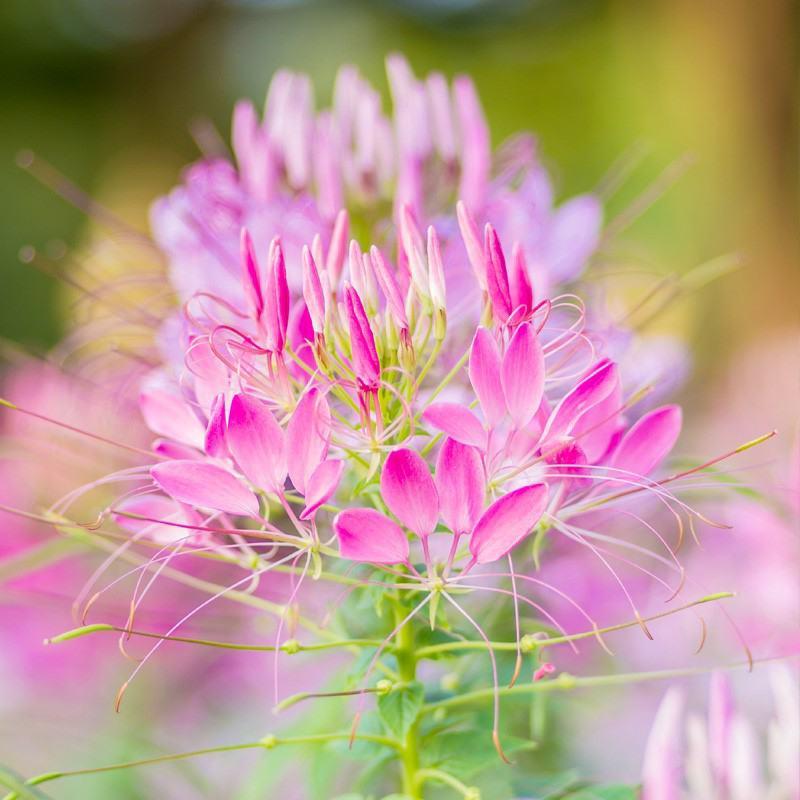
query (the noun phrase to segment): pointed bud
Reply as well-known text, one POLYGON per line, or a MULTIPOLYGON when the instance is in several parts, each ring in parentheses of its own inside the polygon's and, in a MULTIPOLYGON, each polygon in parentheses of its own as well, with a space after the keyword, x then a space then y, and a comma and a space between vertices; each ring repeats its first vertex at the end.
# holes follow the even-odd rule
POLYGON ((261 285, 261 279, 252 239, 246 228, 242 228, 240 239, 240 249, 244 291, 253 316, 258 320, 264 311, 264 302, 261 285))
POLYGON ((283 252, 279 237, 275 237, 272 241, 270 247, 270 265, 267 279, 265 305, 265 323, 268 340, 268 347, 275 352, 282 352, 285 344, 288 325, 289 308, 290 298, 283 252))
POLYGON ((512 305, 515 310, 522 307, 524 316, 528 316, 533 308, 534 302, 534 295, 532 285, 530 280, 523 250, 519 242, 515 242, 512 251, 511 288, 512 305))
POLYGON ((501 323, 505 323, 513 310, 511 300, 507 269, 504 254, 496 232, 491 224, 487 224, 485 228, 485 258, 487 266, 487 286, 495 318, 501 323))
POLYGON ((444 268, 438 236, 433 226, 429 226, 427 233, 427 253, 429 272, 429 280, 430 292, 434 308, 434 337, 441 342, 445 337, 447 320, 446 313, 446 296, 444 268))
POLYGON ((315 259, 306 245, 302 251, 303 277, 303 294, 315 333, 320 334, 324 333, 326 313, 326 300, 315 259))
POLYGON ((380 251, 373 245, 370 249, 370 257, 375 276, 387 302, 387 307, 399 329, 408 328, 408 322, 400 289, 395 276, 388 267, 380 251))
POLYGON ((482 291, 487 292, 487 280, 486 276, 487 270, 485 254, 480 235, 476 222, 461 200, 457 204, 457 218, 461 234, 469 260, 482 291))
POLYGON ((371 328, 360 297, 353 287, 345 283, 345 311, 350 337, 353 368, 361 388, 368 391, 376 389, 380 380, 380 362, 378 357, 373 333, 371 328))
POLYGON ((350 283, 362 299, 366 297, 366 281, 363 270, 362 252, 357 241, 354 239, 350 241, 349 247, 348 266, 350 283))
POLYGON ((405 204, 400 213, 400 227, 402 247, 407 259, 412 281, 422 299, 430 300, 425 253, 425 245, 410 208, 405 204))
POLYGON ((347 250, 347 243, 349 235, 349 218, 347 210, 343 209, 337 214, 325 263, 325 268, 329 276, 331 289, 335 291, 339 283, 347 250))

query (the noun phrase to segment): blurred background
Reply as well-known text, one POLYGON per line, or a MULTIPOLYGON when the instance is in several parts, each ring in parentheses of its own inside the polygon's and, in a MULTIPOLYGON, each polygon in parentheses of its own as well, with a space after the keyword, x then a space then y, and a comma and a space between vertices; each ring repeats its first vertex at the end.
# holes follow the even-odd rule
MULTIPOLYGON (((276 0, 2 0, 0 16, 0 342, 42 354, 58 340, 71 309, 63 287, 19 260, 20 250, 30 244, 59 261, 81 251, 92 232, 88 219, 16 165, 19 152, 29 149, 56 166, 105 207, 144 231, 150 202, 176 184, 181 168, 199 155, 191 130, 209 130, 197 121, 209 119, 226 139, 233 102, 244 95, 261 103, 271 74, 281 65, 310 73, 317 89, 317 104, 328 103, 337 66, 352 61, 388 96, 382 64, 388 51, 404 51, 416 71, 470 72, 477 83, 496 144, 520 129, 535 131, 561 197, 594 189, 619 159, 635 160, 636 170, 606 206, 610 221, 657 182, 666 169, 675 180, 655 204, 619 233, 619 255, 662 275, 681 275, 720 256, 738 255, 739 267, 680 300, 659 323, 691 344, 695 372, 682 397, 692 405, 699 452, 720 450, 721 431, 741 442, 776 426, 785 434, 778 452, 787 453, 794 434, 800 386, 800 242, 798 235, 798 4, 789 0, 649 0, 406 0, 362 2, 276 0)), ((32 728, 27 713, 4 717, 28 738, 12 755, 0 750, 0 762, 22 771, 60 767, 32 745, 34 732, 50 743, 65 726, 83 725, 85 739, 76 740, 72 753, 86 761, 98 715, 109 723, 106 704, 85 714, 40 712, 32 728)), ((53 788, 53 797, 167 797, 130 776, 83 786, 53 788)), ((142 742, 132 735, 126 744, 102 742, 93 763, 138 753, 142 742)), ((81 665, 62 684, 81 683, 81 665)), ((176 727, 191 729, 191 712, 176 727)), ((6 747, 17 736, 7 725, 6 747)))

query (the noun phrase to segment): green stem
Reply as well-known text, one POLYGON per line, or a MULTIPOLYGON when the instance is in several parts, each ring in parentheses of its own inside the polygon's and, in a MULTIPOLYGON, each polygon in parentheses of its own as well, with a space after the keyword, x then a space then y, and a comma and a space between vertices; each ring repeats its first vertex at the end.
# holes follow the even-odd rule
MULTIPOLYGON (((267 736, 258 741, 213 747, 97 767, 41 774, 26 781, 24 786, 34 786, 62 778, 89 775, 192 758, 210 754, 255 749, 269 750, 281 745, 323 744, 333 741, 349 741, 353 738, 350 732, 334 733, 292 737, 283 737, 267 736)), ((402 750, 401 744, 393 739, 384 736, 367 734, 360 734, 354 737, 358 740, 373 742, 397 750, 402 750)), ((3 797, 3 800, 18 800, 19 795, 15 790, 3 797)))
POLYGON ((441 770, 430 768, 418 770, 417 775, 418 784, 431 780, 441 782, 457 791, 467 800, 479 800, 480 794, 477 789, 466 785, 453 776, 441 770))
MULTIPOLYGON (((418 726, 415 721, 409 728, 403 741, 401 753, 402 782, 403 792, 410 800, 422 800, 422 796, 419 791, 418 772, 419 768, 419 735, 418 726)), ((398 632, 395 654, 397 659, 399 676, 402 681, 412 684, 416 679, 417 659, 412 622, 408 621, 398 632)), ((404 618, 405 614, 403 607, 399 602, 395 602, 394 609, 395 622, 399 625, 404 618)))
MULTIPOLYGON (((512 687, 502 687, 497 690, 500 696, 518 696, 555 691, 570 691, 574 689, 593 688, 695 676, 706 674, 716 669, 734 669, 749 668, 753 665, 749 661, 721 667, 703 667, 633 673, 627 673, 582 677, 577 677, 564 672, 552 680, 544 680, 534 683, 518 684, 512 687)), ((420 713, 427 714, 443 709, 448 709, 492 699, 496 689, 488 688, 464 693, 456 696, 424 705, 420 713)), ((756 663, 775 659, 760 659, 756 663)))

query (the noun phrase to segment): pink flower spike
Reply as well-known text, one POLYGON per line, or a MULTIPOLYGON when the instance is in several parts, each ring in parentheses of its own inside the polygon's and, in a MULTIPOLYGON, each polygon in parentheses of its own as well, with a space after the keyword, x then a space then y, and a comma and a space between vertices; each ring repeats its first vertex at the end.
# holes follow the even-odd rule
POLYGON ((302 494, 306 495, 306 485, 310 475, 327 456, 331 433, 331 413, 326 398, 317 388, 313 388, 304 394, 291 417, 286 430, 286 438, 288 473, 295 488, 302 494))
POLYGON ((481 423, 469 409, 459 404, 442 402, 433 404, 427 408, 423 414, 422 419, 451 438, 463 444, 472 446, 484 450, 486 446, 487 434, 481 423))
POLYGON ((361 389, 371 391, 376 389, 380 380, 380 362, 378 357, 373 334, 360 297, 353 287, 345 284, 345 296, 346 312, 352 352, 353 367, 360 384, 361 389))
POLYGON ((605 359, 597 363, 590 373, 562 399, 553 411, 547 424, 543 438, 556 438, 569 434, 584 413, 602 401, 614 390, 618 382, 618 371, 616 365, 610 361, 605 359))
POLYGON ((204 449, 208 455, 219 458, 226 458, 229 454, 226 441, 226 417, 225 398, 224 394, 218 394, 211 407, 208 424, 206 429, 204 449))
POLYGON ((395 276, 392 271, 388 268, 384 259, 377 247, 373 245, 369 253, 375 275, 379 285, 386 299, 388 308, 399 328, 408 328, 408 321, 400 289, 395 276))
POLYGON ((495 317, 501 323, 505 323, 513 310, 511 301, 510 288, 505 258, 496 232, 491 225, 487 224, 485 228, 484 245, 485 249, 485 261, 487 265, 487 283, 488 291, 495 317))
POLYGON ((503 557, 531 532, 545 510, 548 499, 548 490, 546 484, 538 483, 517 489, 505 495, 493 503, 484 513, 478 521, 473 531, 470 541, 470 550, 474 562, 478 564, 491 563, 503 557))
POLYGON ((475 448, 458 442, 451 438, 447 438, 441 448, 437 460, 435 478, 439 499, 441 517, 449 529, 456 534, 466 534, 473 530, 484 504, 486 479, 481 457, 475 448))
POLYGON ((626 432, 613 455, 612 466, 644 476, 649 474, 671 451, 680 433, 682 422, 681 408, 676 405, 668 405, 653 410, 642 417, 626 432))
POLYGON ((506 413, 506 409, 501 380, 501 358, 497 342, 488 330, 482 327, 477 329, 472 343, 468 369, 470 380, 479 400, 480 404, 489 427, 494 427, 502 420, 506 413))
POLYGON ((380 480, 381 494, 389 509, 405 526, 417 534, 420 538, 424 538, 433 532, 438 521, 439 509, 439 500, 437 490, 425 460, 416 452, 402 447, 390 453, 384 465, 380 480))
POLYGON ((530 422, 539 408, 544 393, 545 364, 543 351, 532 323, 524 323, 518 327, 508 347, 503 359, 501 377, 506 406, 513 421, 518 429, 522 428, 530 422))
POLYGON ((338 286, 341 276, 347 250, 347 244, 349 236, 349 216, 347 210, 341 209, 338 214, 335 221, 325 264, 325 268, 329 277, 331 288, 334 292, 338 286))
POLYGON ((285 344, 288 325, 290 299, 283 251, 279 238, 275 237, 270 246, 270 263, 266 286, 265 311, 265 321, 270 349, 278 353, 282 352, 285 344))
POLYGON ((646 744, 642 779, 642 800, 680 800, 683 794, 681 785, 682 781, 681 726, 684 699, 682 692, 676 687, 672 687, 667 692, 659 707, 646 744))
POLYGON ((326 300, 315 259, 308 247, 304 246, 302 250, 303 276, 303 295, 312 323, 315 333, 324 333, 326 314, 326 300))
POLYGON ((255 486, 280 494, 283 490, 287 474, 284 434, 268 407, 261 401, 245 394, 237 394, 232 398, 229 415, 227 437, 229 450, 243 473, 255 486))
POLYGON ((532 311, 534 304, 534 294, 527 267, 523 250, 519 243, 515 242, 512 249, 511 265, 511 293, 512 305, 514 309, 522 308, 524 316, 528 316, 532 311))
POLYGON ((202 424, 187 402, 178 395, 161 388, 154 387, 151 389, 147 388, 142 391, 139 398, 139 406, 146 425, 150 430, 159 435, 199 449, 203 448, 205 432, 202 424))
POLYGON ((243 274, 243 281, 244 291, 254 317, 259 320, 264 310, 264 301, 261 284, 261 279, 252 239, 246 228, 242 228, 240 238, 240 255, 243 274))
POLYGON ((484 248, 476 222, 461 200, 456 205, 458 224, 469 260, 481 289, 484 293, 488 290, 487 283, 487 268, 484 248))
POLYGON ((337 488, 344 470, 344 462, 340 460, 329 460, 321 462, 308 478, 305 493, 306 506, 300 515, 300 520, 306 520, 312 518, 320 507, 328 501, 337 488))
POLYGON ((407 563, 409 556, 409 543, 401 528, 394 522, 376 510, 367 508, 356 508, 341 512, 334 520, 333 527, 339 539, 341 556, 353 561, 383 564, 394 564, 407 563))
POLYGON ((209 463, 192 460, 179 460, 160 463, 151 468, 151 475, 156 483, 164 492, 177 501, 191 506, 253 517, 257 517, 259 513, 259 505, 256 496, 233 474, 227 470, 209 463))
POLYGON ((433 226, 429 226, 427 232, 427 256, 429 272, 429 284, 430 294, 434 307, 439 310, 446 310, 446 289, 443 263, 438 236, 433 226))

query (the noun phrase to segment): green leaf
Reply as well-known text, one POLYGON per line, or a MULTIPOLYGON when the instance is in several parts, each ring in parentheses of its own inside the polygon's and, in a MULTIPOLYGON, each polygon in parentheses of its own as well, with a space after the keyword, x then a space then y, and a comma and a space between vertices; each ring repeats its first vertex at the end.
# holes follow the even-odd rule
MULTIPOLYGON (((472 777, 488 767, 502 763, 486 731, 482 730, 464 730, 455 732, 438 734, 426 741, 422 757, 424 766, 439 768, 465 779, 472 777)), ((536 743, 519 737, 503 736, 502 743, 504 752, 508 755, 536 748, 536 743)))
POLYGON ((637 800, 639 793, 638 787, 618 784, 612 785, 587 787, 563 796, 563 800, 637 800))
POLYGON ((380 696, 377 703, 380 716, 388 731, 397 737, 403 739, 412 725, 416 721, 424 701, 424 689, 421 683, 414 682, 392 689, 388 694, 380 696))

